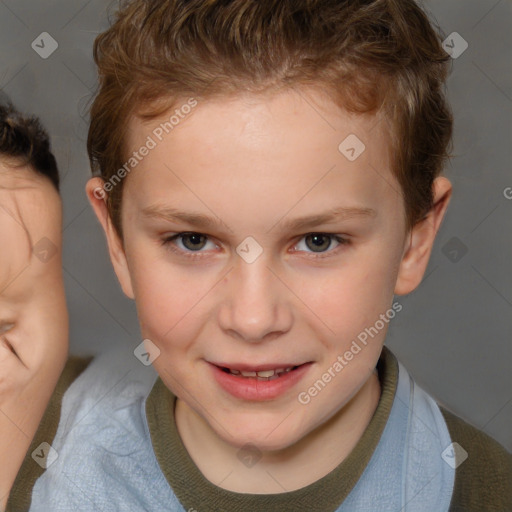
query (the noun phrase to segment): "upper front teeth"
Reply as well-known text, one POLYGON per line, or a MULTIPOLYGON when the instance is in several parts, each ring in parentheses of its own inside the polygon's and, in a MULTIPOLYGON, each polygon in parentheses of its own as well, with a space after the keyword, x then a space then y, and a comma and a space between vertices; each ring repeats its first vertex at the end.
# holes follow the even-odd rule
POLYGON ((293 367, 286 368, 280 368, 273 370, 267 370, 255 372, 256 371, 242 371, 234 370, 230 369, 230 373, 236 375, 240 374, 245 377, 257 377, 255 376, 266 378, 276 375, 280 373, 291 371, 293 367))
POLYGON ((241 375, 245 377, 253 377, 257 375, 257 372, 251 371, 240 371, 241 375))
MULTIPOLYGON (((256 372, 259 377, 268 377, 273 376, 276 372, 277 374, 276 370, 267 370, 265 371, 260 371, 256 372)), ((242 374, 243 376, 243 373, 242 374)))

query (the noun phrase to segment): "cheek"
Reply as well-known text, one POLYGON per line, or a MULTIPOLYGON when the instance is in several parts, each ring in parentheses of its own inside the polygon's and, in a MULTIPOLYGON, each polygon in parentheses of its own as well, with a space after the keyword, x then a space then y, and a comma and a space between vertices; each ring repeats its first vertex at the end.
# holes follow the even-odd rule
POLYGON ((200 310, 200 304, 201 298, 207 295, 209 289, 208 280, 195 278, 187 271, 166 261, 160 256, 151 256, 147 251, 140 253, 140 257, 131 258, 130 272, 135 294, 135 301, 142 335, 152 340, 158 345, 169 345, 168 341, 172 339, 174 344, 180 340, 192 339, 193 333, 189 329, 197 329, 200 323, 196 316, 200 310))
POLYGON ((304 302, 330 330, 323 329, 330 336, 351 335, 367 326, 373 324, 377 318, 389 308, 393 296, 393 292, 396 279, 396 255, 381 244, 373 242, 365 247, 360 247, 344 260, 340 260, 339 268, 332 268, 323 270, 319 273, 300 278, 301 285, 297 294, 304 302))

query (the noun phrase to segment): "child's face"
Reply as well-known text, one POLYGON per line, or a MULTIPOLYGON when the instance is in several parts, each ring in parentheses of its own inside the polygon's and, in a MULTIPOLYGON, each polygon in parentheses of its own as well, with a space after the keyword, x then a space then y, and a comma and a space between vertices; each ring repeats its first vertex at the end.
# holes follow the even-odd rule
MULTIPOLYGON (((281 449, 296 442, 338 412, 365 384, 375 368, 387 329, 394 292, 406 293, 419 282, 407 274, 416 263, 402 264, 411 238, 406 232, 404 207, 399 186, 390 169, 386 124, 373 118, 349 117, 317 93, 284 92, 269 99, 252 97, 200 102, 189 115, 159 141, 154 132, 171 114, 145 124, 134 118, 130 124, 129 147, 136 151, 151 138, 157 143, 130 173, 123 192, 122 221, 125 243, 123 252, 111 228, 107 230, 114 267, 127 296, 135 297, 142 335, 159 348, 160 354, 153 363, 164 383, 223 439, 235 447, 251 442, 263 449, 281 449), (305 365, 269 382, 227 375, 214 365, 266 369, 305 365), (337 147, 352 133, 367 146, 357 159, 350 161, 337 147), (337 209, 341 212, 337 219, 294 228, 287 225, 301 218, 325 215, 337 209), (209 226, 164 217, 171 210, 192 216, 197 214, 212 219, 209 226), (350 361, 343 356, 363 332, 377 324, 377 335, 374 330, 350 361), (308 391, 327 371, 332 376, 319 392, 308 391), (178 232, 198 233, 202 235, 184 237, 163 243, 178 232), (344 359, 342 371, 336 364, 339 355, 344 359), (345 245, 336 240, 336 235, 348 241, 345 245)), ((414 266, 420 279, 427 262, 414 266)), ((96 199, 98 217, 102 201, 96 199)))
POLYGON ((60 197, 49 179, 35 172, 29 166, 13 168, 0 158, 0 411, 0 452, 5 460, 10 462, 0 467, 0 508, 4 510, 11 488, 67 359, 68 349, 68 321, 61 265, 61 241, 62 221, 60 197))
POLYGON ((59 195, 48 178, 38 174, 28 167, 13 168, 0 161, 0 236, 3 244, 0 253, 0 361, 2 376, 0 390, 0 401, 9 399, 13 406, 19 408, 20 396, 27 400, 21 414, 25 419, 38 414, 26 415, 28 404, 47 400, 66 361, 68 350, 68 321, 61 267, 61 237, 62 224, 61 203, 59 195))

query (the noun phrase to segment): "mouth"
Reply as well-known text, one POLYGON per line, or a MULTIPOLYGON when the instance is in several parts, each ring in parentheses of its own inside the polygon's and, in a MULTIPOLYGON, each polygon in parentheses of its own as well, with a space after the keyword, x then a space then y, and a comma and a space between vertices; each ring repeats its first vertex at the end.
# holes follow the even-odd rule
POLYGON ((255 371, 256 370, 242 370, 234 369, 226 367, 218 366, 223 372, 236 376, 243 378, 250 379, 254 379, 260 381, 268 381, 277 379, 292 371, 296 370, 298 368, 303 365, 293 365, 295 366, 290 366, 271 369, 255 371))
POLYGON ((209 363, 213 378, 221 388, 235 398, 247 401, 264 401, 277 399, 289 392, 303 380, 313 365, 313 361, 296 365, 292 363, 254 366, 233 363, 229 365, 225 363, 219 364, 209 363))

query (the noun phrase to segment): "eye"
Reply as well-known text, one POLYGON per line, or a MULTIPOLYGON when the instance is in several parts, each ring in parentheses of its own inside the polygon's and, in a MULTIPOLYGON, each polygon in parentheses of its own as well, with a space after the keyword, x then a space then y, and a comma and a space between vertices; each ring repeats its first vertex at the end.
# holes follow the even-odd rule
MULTIPOLYGON (((208 242, 208 236, 200 233, 192 232, 181 232, 162 239, 162 245, 175 253, 191 258, 203 257, 204 251, 200 251, 205 247, 208 242), (176 241, 181 241, 182 249, 179 245, 176 241)), ((302 249, 294 250, 294 252, 302 252, 311 253, 308 257, 319 258, 330 256, 334 253, 337 253, 340 246, 350 244, 349 240, 339 235, 324 233, 311 233, 303 236, 301 239, 306 241, 306 250, 302 249), (335 249, 327 251, 331 246, 333 240, 338 244, 335 249), (321 255, 326 252, 326 256, 321 255)), ((214 248, 217 247, 212 241, 214 248)), ((294 246, 298 247, 300 242, 294 246)))
POLYGON ((7 323, 0 323, 0 335, 4 334, 5 333, 11 329, 13 326, 14 328, 14 323, 10 323, 6 322, 7 323))
MULTIPOLYGON (((330 256, 334 253, 337 253, 340 246, 349 244, 349 240, 338 235, 326 233, 311 233, 303 236, 301 240, 305 240, 305 245, 307 248, 312 250, 312 257, 320 258, 330 256), (338 244, 333 250, 327 251, 332 245, 332 239, 338 244), (327 256, 322 256, 325 252, 327 256), (317 254, 323 254, 321 256, 317 256, 317 254)), ((301 242, 299 242, 296 246, 297 247, 301 246, 301 242)))
MULTIPOLYGON (((183 232, 167 237, 162 240, 162 245, 166 246, 172 251, 179 254, 186 253, 197 253, 204 247, 208 239, 207 236, 199 233, 191 232, 183 232), (175 240, 179 240, 184 248, 177 248, 177 244, 174 244, 175 240)), ((184 254, 188 257, 194 257, 201 256, 201 254, 184 254)))

